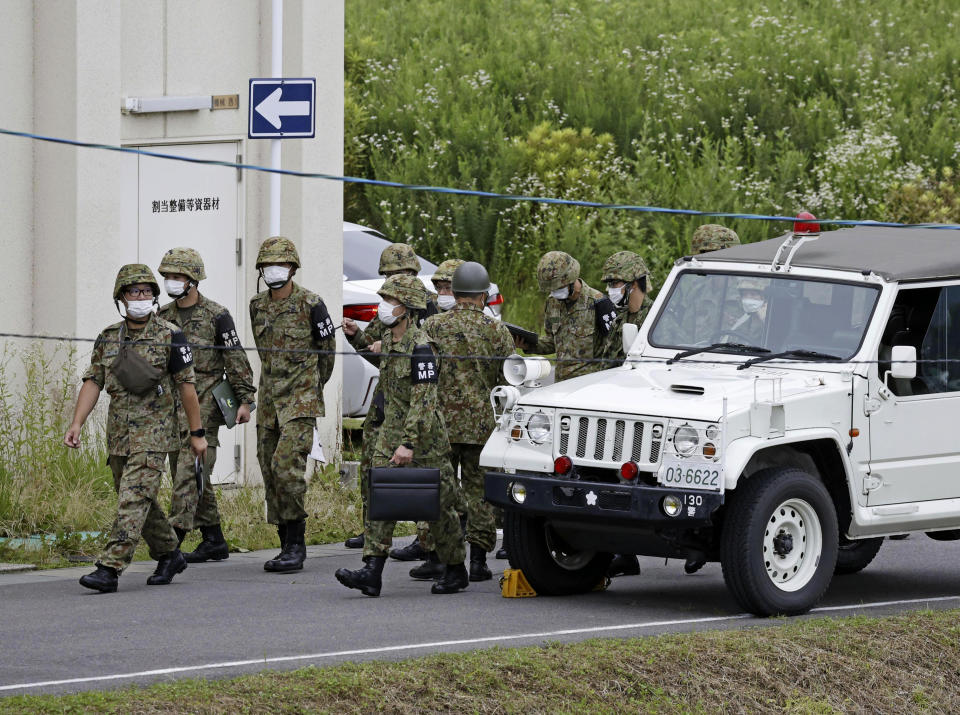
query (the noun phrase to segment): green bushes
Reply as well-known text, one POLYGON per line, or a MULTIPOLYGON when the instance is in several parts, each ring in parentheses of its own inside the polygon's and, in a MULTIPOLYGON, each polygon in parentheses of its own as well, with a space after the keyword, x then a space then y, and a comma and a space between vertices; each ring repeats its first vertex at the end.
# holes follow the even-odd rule
MULTIPOLYGON (((352 0, 346 8, 348 98, 362 108, 362 120, 350 122, 346 144, 367 177, 405 182, 665 207, 786 215, 806 208, 825 218, 892 219, 886 201, 895 188, 956 163, 960 53, 953 38, 960 20, 960 7, 948 2, 720 1, 677 0, 670 3, 510 0, 504 2, 417 0, 399 3, 352 0)), ((543 301, 533 298, 533 269, 542 250, 566 247, 582 261, 586 281, 596 283, 604 256, 627 247, 643 253, 659 285, 675 258, 686 250, 693 228, 711 219, 567 208, 367 187, 348 190, 347 219, 375 226, 434 260, 454 255, 485 261, 506 292, 508 317, 533 321, 543 301)), ((785 231, 785 224, 723 220, 749 241, 785 231)))

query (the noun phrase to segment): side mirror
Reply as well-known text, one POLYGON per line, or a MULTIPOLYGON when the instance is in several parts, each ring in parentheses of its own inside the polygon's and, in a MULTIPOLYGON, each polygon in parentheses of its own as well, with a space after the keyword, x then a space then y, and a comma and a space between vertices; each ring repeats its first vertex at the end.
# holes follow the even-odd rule
POLYGON ((895 379, 905 379, 910 380, 916 377, 917 371, 917 354, 916 347, 911 345, 898 345, 892 347, 891 354, 891 368, 889 374, 895 379))
POLYGON ((632 323, 624 323, 622 327, 622 342, 624 354, 628 354, 639 333, 639 326, 632 323))

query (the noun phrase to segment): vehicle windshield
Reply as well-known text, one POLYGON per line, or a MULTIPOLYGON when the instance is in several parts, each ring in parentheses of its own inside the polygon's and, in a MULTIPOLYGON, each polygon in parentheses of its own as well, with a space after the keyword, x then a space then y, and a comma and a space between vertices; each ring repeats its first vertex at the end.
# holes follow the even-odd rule
MULTIPOLYGON (((379 259, 382 252, 392 242, 373 234, 356 230, 344 230, 343 235, 343 274, 347 280, 365 280, 381 278, 379 274, 379 259)), ((419 256, 421 264, 421 275, 433 275, 436 269, 436 265, 419 256)))
POLYGON ((787 276, 770 277, 753 274, 713 273, 686 271, 678 277, 650 333, 649 340, 652 346, 674 348, 686 351, 698 349, 724 351, 722 344, 737 344, 737 352, 776 353, 802 352, 783 358, 810 359, 810 352, 841 359, 850 359, 858 349, 879 294, 879 287, 787 276))

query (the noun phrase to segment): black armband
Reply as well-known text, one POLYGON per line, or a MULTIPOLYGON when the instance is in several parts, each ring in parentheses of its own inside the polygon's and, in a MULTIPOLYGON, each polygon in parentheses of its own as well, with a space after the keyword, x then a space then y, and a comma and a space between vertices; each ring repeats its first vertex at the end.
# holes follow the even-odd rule
POLYGON ((617 308, 609 298, 604 297, 595 300, 594 306, 596 318, 596 326, 598 331, 604 336, 608 335, 613 327, 617 317, 617 308))
POLYGON ((184 335, 181 331, 172 331, 171 336, 171 347, 168 365, 168 370, 171 374, 175 374, 188 367, 193 364, 193 357, 191 348, 184 335))
POLYGON ((229 312, 224 312, 216 318, 215 325, 215 345, 227 347, 240 347, 241 344, 235 328, 235 324, 229 312))
POLYGON ((437 383, 439 376, 439 368, 436 357, 431 349, 428 345, 418 345, 413 349, 411 361, 411 383, 415 385, 429 383, 437 383))
POLYGON ((326 307, 322 301, 311 307, 311 328, 314 341, 319 342, 332 338, 335 331, 335 327, 326 307))

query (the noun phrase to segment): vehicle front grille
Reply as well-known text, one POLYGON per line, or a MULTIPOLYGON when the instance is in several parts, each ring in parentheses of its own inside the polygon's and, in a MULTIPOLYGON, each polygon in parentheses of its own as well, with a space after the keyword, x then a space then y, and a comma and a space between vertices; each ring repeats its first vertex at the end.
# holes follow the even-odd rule
POLYGON ((599 417, 563 414, 557 422, 561 425, 558 443, 559 454, 574 457, 575 464, 592 465, 617 468, 625 461, 632 461, 642 465, 659 464, 664 428, 663 424, 650 421, 624 419, 613 417, 599 417), (571 444, 576 444, 572 454, 570 450, 571 444))

